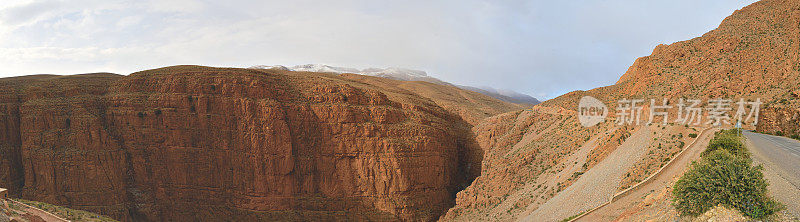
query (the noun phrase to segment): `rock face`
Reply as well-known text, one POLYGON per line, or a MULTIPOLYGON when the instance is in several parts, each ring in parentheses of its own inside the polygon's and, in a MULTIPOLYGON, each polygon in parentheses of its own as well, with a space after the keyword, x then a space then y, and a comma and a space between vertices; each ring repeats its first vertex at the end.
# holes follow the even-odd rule
POLYGON ((125 188, 121 181, 126 171, 119 165, 125 157, 119 151, 118 145, 108 137, 102 117, 105 103, 102 97, 107 91, 110 82, 120 77, 112 74, 89 74, 59 78, 43 75, 1 79, 0 84, 0 131, 2 151, 0 169, 1 186, 10 188, 13 195, 24 196, 41 196, 48 195, 49 200, 63 202, 84 203, 89 206, 105 205, 110 206, 120 204, 119 200, 124 197, 118 190, 125 188))
POLYGON ((99 213, 123 220, 396 220, 433 221, 454 204, 454 194, 467 185, 480 171, 481 151, 470 133, 474 119, 514 110, 517 106, 448 86, 437 86, 451 96, 428 97, 403 89, 399 81, 370 77, 298 72, 280 70, 228 69, 192 66, 176 66, 134 73, 128 76, 97 74, 66 76, 34 76, 0 79, 0 135, 1 139, 0 186, 19 191, 16 196, 99 213), (471 100, 458 107, 443 107, 447 99, 457 100, 458 95, 485 100, 471 100))
POLYGON ((766 133, 796 138, 800 135, 800 108, 791 108, 783 106, 779 106, 777 107, 771 107, 762 111, 760 116, 759 123, 755 131, 766 133))
MULTIPOLYGON (((533 213, 565 188, 593 169, 595 164, 606 160, 607 153, 613 152, 620 142, 627 141, 626 135, 641 129, 621 129, 614 124, 602 123, 592 128, 581 127, 574 113, 582 96, 590 95, 613 107, 621 99, 668 99, 674 103, 680 98, 700 99, 706 101, 713 98, 740 99, 754 100, 759 97, 764 102, 757 129, 767 132, 783 130, 785 135, 798 132, 800 97, 800 16, 800 0, 762 0, 735 12, 723 21, 719 27, 697 38, 656 47, 651 55, 637 59, 616 84, 587 91, 575 91, 537 105, 532 110, 502 114, 485 120, 475 127, 476 138, 485 154, 480 176, 465 190, 458 193, 456 203, 441 219, 451 221, 497 221, 517 220, 533 213)), ((644 159, 637 160, 637 167, 628 172, 651 171, 677 150, 671 147, 647 154, 642 158, 658 158, 661 162, 651 162, 644 159)), ((584 203, 589 200, 577 198, 569 201, 584 203)), ((567 218, 582 211, 576 211, 559 219, 567 218)), ((659 142, 649 144, 658 147, 659 142)), ((606 181, 595 181, 601 185, 606 181)), ((636 180, 640 175, 629 180, 636 180)))

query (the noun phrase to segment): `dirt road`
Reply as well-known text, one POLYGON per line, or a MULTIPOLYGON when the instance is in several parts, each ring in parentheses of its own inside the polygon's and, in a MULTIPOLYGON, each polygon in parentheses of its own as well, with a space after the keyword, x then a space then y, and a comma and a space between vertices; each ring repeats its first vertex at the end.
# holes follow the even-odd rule
POLYGON ((615 198, 611 203, 600 208, 580 218, 578 221, 644 221, 648 220, 661 221, 674 221, 678 219, 678 215, 670 203, 670 191, 672 186, 690 165, 692 161, 698 160, 701 154, 705 149, 709 141, 717 130, 706 130, 698 137, 696 142, 685 149, 688 149, 678 157, 658 174, 646 182, 615 198))
POLYGON ((642 127, 631 135, 632 136, 616 149, 604 160, 589 170, 570 186, 565 189, 539 207, 529 215, 522 219, 522 221, 559 221, 607 202, 617 191, 621 180, 625 172, 627 172, 637 160, 644 156, 645 152, 642 147, 647 147, 653 141, 654 133, 647 127, 642 127))
POLYGON ((23 215, 22 217, 30 221, 31 220, 36 221, 40 220, 48 222, 69 222, 69 221, 56 216, 52 214, 42 210, 14 200, 8 199, 11 203, 18 206, 21 210, 19 214, 23 215))

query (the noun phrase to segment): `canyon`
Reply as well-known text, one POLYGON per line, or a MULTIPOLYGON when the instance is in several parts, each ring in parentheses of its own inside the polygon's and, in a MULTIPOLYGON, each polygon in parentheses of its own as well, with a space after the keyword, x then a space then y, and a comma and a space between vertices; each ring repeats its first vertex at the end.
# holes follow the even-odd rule
MULTIPOLYGON (((660 99, 761 99, 764 103, 757 125, 747 127, 765 133, 800 134, 800 0, 762 0, 733 13, 713 30, 697 38, 656 47, 650 55, 637 59, 615 84, 586 91, 573 91, 530 108, 450 85, 344 73, 321 73, 268 68, 246 69, 193 66, 175 66, 137 72, 127 76, 105 73, 62 76, 40 75, 0 79, 0 186, 10 188, 16 197, 56 204, 106 215, 125 221, 152 220, 258 220, 499 221, 532 220, 558 221, 601 205, 610 196, 643 181, 685 149, 707 127, 678 124, 625 126, 616 124, 613 117, 592 127, 581 127, 576 114, 579 98, 590 95, 611 106, 623 98, 660 99)), ((665 189, 657 203, 666 203, 669 191, 665 189)), ((669 204, 658 204, 657 212, 669 211, 669 204)))
POLYGON ((134 73, 128 76, 103 73, 65 76, 41 75, 0 79, 0 100, 2 140, 1 186, 10 188, 15 196, 103 214, 123 221, 196 220, 434 220, 453 204, 453 195, 477 177, 483 153, 471 136, 471 125, 486 117, 521 108, 517 105, 500 101, 478 93, 425 82, 406 82, 351 74, 339 75, 319 73, 189 66, 175 66, 134 73))

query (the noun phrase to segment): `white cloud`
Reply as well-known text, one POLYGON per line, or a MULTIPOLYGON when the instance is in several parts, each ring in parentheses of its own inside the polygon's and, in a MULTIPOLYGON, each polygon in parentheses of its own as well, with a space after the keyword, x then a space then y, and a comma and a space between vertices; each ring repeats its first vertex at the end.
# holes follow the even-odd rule
POLYGON ((752 0, 734 2, 719 0, 698 2, 689 0, 656 2, 612 0, 608 1, 488 1, 484 0, 406 1, 368 1, 364 0, 320 1, 307 0, 281 1, 119 0, 109 1, 89 0, 14 1, 0 7, 0 77, 36 73, 78 73, 108 71, 125 74, 145 69, 178 64, 194 64, 244 67, 261 64, 285 64, 323 63, 360 68, 397 66, 426 70, 434 76, 460 84, 487 85, 551 97, 569 90, 590 88, 615 82, 636 57, 648 54, 657 43, 672 42, 697 36, 713 28, 727 15, 752 0))
POLYGON ((163 0, 149 0, 148 3, 150 11, 157 12, 182 13, 188 13, 201 11, 207 6, 200 2, 192 0, 171 0, 167 1, 163 0))

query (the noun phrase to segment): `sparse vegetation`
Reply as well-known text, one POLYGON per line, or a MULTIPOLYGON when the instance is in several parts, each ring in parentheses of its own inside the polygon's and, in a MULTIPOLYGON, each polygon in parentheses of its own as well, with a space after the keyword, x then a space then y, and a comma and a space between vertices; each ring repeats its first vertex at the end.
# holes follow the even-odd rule
MULTIPOLYGON (((40 209, 56 215, 65 219, 72 221, 100 222, 106 222, 117 221, 108 217, 85 211, 72 209, 41 202, 26 200, 18 199, 16 200, 23 203, 40 209)), ((12 209, 14 207, 12 203, 12 209)))
POLYGON ((749 158, 749 153, 744 146, 743 142, 742 142, 737 130, 730 129, 732 130, 723 130, 716 133, 714 138, 710 141, 706 150, 702 154, 702 156, 706 156, 711 153, 719 149, 723 149, 736 156, 744 158, 749 158))
POLYGON ((735 130, 725 130, 717 133, 702 156, 700 161, 692 163, 691 167, 676 183, 673 190, 673 205, 683 215, 698 216, 718 205, 722 205, 738 210, 746 216, 757 219, 761 219, 781 210, 782 205, 774 200, 767 196, 767 182, 763 177, 762 166, 753 166, 748 154, 735 130))
POLYGON ((675 128, 673 129, 669 129, 663 134, 654 138, 654 142, 647 147, 648 153, 641 159, 635 162, 633 167, 626 173, 621 182, 618 190, 624 190, 644 180, 665 165, 680 152, 685 144, 682 132, 673 131, 679 128, 675 128))
POLYGON ((567 222, 572 220, 585 213, 583 212, 581 212, 579 213, 569 217, 562 220, 560 221, 563 222, 567 222))

